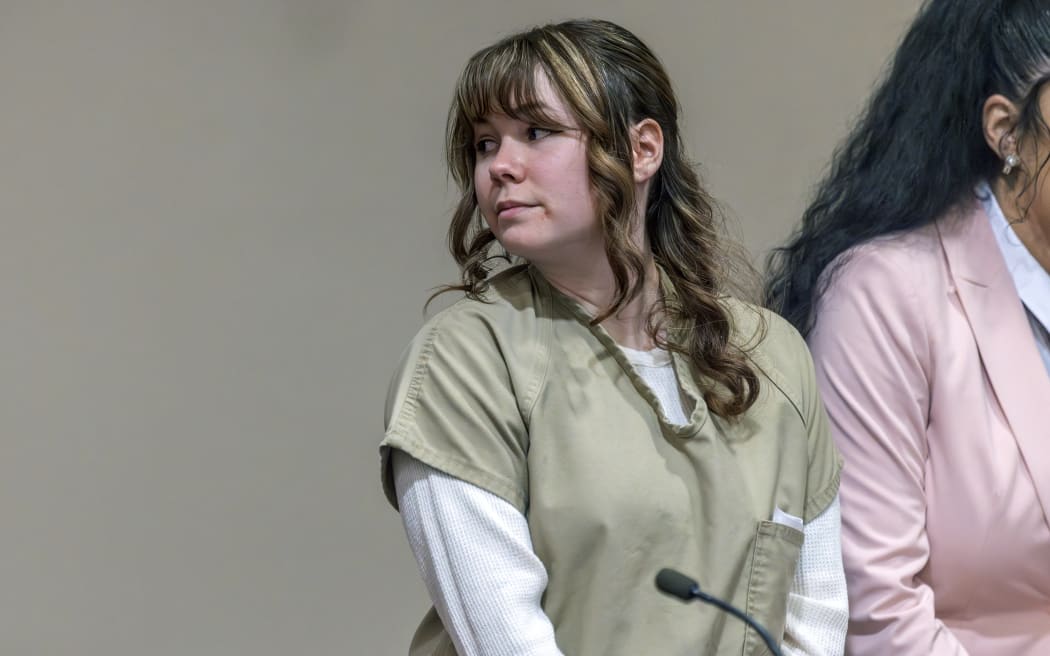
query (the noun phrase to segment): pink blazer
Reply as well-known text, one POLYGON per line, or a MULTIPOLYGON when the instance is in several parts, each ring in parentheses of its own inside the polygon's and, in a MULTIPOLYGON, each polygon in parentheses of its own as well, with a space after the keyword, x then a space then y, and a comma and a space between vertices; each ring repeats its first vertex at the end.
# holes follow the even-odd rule
POLYGON ((846 462, 840 489, 843 524, 843 551, 851 609, 848 655, 893 655, 1050 656, 1050 378, 1039 356, 1032 332, 984 212, 976 203, 969 211, 908 234, 876 240, 855 250, 822 299, 810 343, 833 433, 846 462))

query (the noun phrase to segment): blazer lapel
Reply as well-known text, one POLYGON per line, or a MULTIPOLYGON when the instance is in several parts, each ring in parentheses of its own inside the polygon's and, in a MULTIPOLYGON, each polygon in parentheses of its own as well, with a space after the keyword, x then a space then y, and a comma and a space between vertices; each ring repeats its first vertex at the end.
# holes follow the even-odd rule
POLYGON ((1034 485, 1046 519, 1050 524, 1050 379, 1038 351, 1024 309, 1000 251, 986 214, 976 202, 966 214, 950 217, 938 223, 937 227, 954 283, 977 344, 980 355, 993 390, 1013 433, 1034 485))

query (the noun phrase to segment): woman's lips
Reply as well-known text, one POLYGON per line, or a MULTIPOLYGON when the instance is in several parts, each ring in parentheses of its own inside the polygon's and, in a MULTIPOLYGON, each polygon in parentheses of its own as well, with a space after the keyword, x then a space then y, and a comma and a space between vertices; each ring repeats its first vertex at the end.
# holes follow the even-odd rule
POLYGON ((514 202, 508 202, 506 203, 501 203, 497 205, 497 217, 501 220, 512 219, 534 206, 526 204, 514 202))

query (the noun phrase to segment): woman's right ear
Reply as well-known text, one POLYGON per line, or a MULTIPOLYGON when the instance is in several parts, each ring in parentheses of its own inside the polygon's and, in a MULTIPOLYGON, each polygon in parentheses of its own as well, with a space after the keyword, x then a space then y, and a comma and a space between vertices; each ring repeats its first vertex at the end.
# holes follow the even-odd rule
POLYGON ((1017 125, 1019 111, 1015 104, 1003 95, 995 94, 986 99, 983 107, 982 120, 983 133, 987 144, 1001 160, 1005 160, 1008 156, 1017 154, 1017 146, 1014 131, 1017 125))

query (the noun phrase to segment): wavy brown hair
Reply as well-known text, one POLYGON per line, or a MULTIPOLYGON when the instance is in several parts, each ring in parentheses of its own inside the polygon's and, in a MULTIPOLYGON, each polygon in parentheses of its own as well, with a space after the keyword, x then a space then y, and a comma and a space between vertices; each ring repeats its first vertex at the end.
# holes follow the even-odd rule
POLYGON ((544 72, 585 133, 590 177, 604 236, 604 247, 617 285, 614 300, 592 323, 599 323, 620 310, 642 290, 646 275, 646 258, 631 238, 636 206, 630 128, 645 118, 656 120, 664 134, 663 162, 650 187, 644 224, 655 261, 663 268, 674 290, 649 317, 649 334, 658 346, 685 355, 700 375, 706 404, 715 414, 729 419, 745 412, 758 397, 759 381, 746 351, 761 339, 764 323, 749 344, 733 343, 731 315, 724 303, 729 272, 750 270, 737 250, 722 245, 716 223, 716 205, 702 187, 692 164, 686 159, 678 124, 678 104, 665 70, 653 52, 631 32, 606 20, 578 20, 538 27, 507 38, 474 54, 460 77, 449 114, 446 135, 446 155, 451 175, 462 192, 447 235, 450 251, 461 268, 462 284, 447 286, 440 291, 459 290, 479 300, 499 259, 509 259, 479 214, 474 185, 475 150, 473 140, 473 124, 491 114, 502 114, 546 128, 561 128, 545 111, 536 89, 536 73, 544 72))

